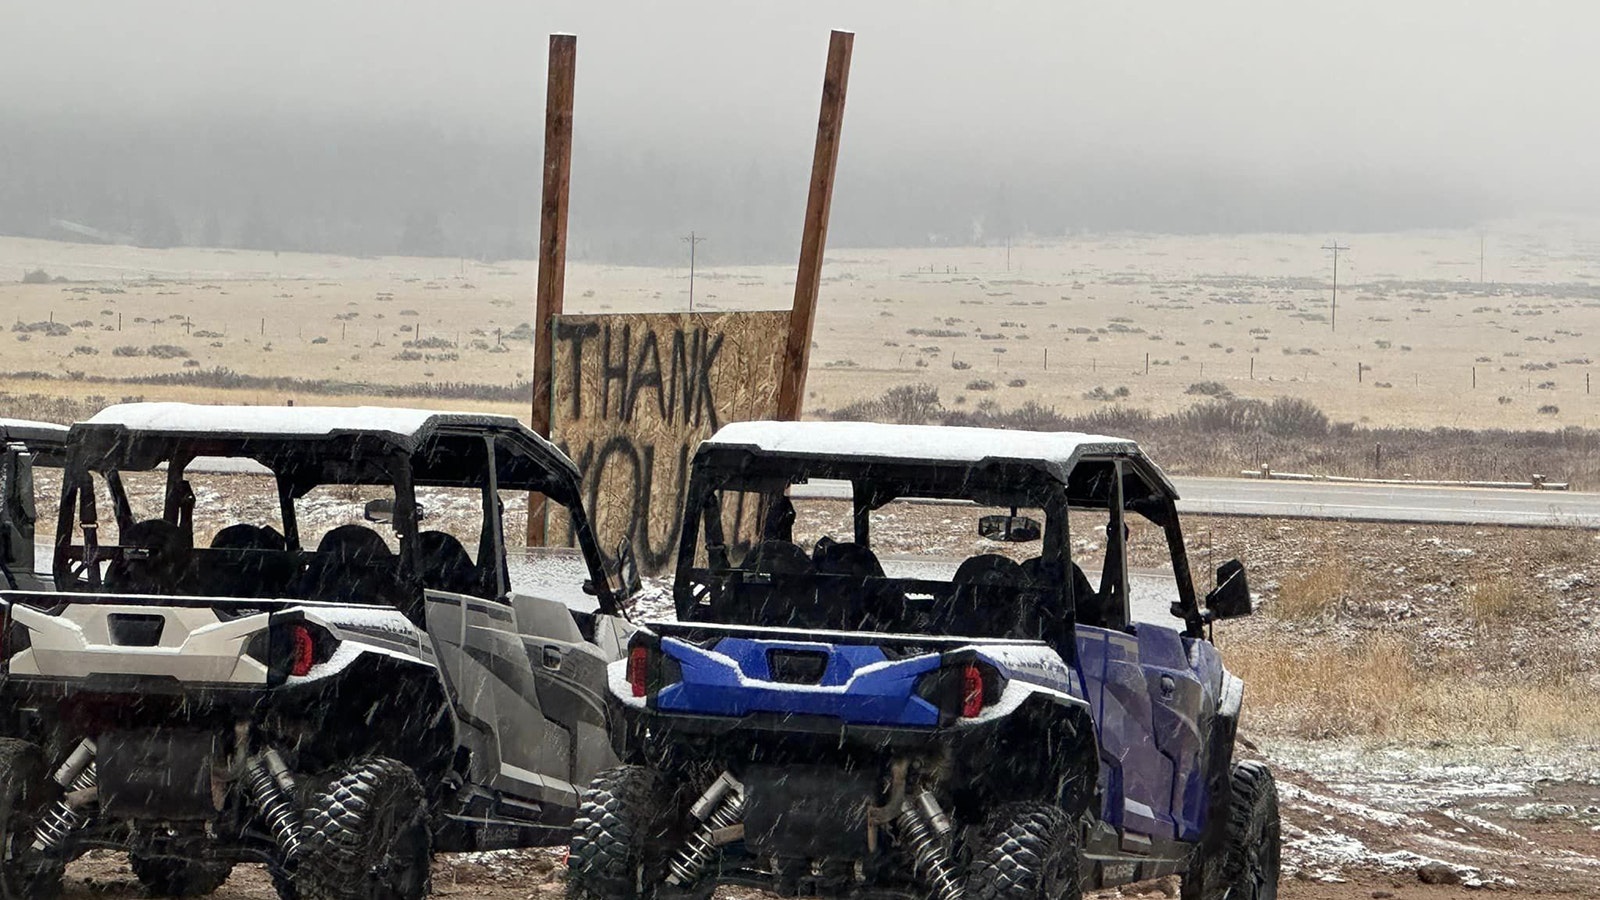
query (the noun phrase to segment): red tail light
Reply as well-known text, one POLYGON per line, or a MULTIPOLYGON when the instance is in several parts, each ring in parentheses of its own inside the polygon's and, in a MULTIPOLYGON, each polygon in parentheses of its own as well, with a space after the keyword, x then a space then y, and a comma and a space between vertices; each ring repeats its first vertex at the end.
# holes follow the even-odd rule
POLYGON ((303 625, 295 624, 290 628, 291 650, 289 674, 296 677, 303 677, 309 673, 315 661, 315 642, 308 628, 303 625))
POLYGON ((981 712, 984 704, 985 694, 982 674, 977 665, 968 663, 964 668, 962 674, 962 699, 960 715, 964 718, 970 718, 978 716, 981 712))
POLYGON ((627 679, 631 687, 632 696, 641 698, 647 695, 647 687, 649 652, 648 648, 642 645, 636 645, 630 649, 627 666, 627 679))

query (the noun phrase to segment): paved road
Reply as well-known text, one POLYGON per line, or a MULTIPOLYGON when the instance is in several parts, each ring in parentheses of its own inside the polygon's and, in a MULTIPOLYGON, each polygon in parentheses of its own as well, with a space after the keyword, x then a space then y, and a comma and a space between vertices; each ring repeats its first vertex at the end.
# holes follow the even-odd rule
POLYGON ((1452 524, 1485 524, 1600 528, 1600 494, 1560 491, 1394 485, 1377 485, 1219 478, 1176 478, 1181 513, 1243 515, 1452 524))
MULTIPOLYGON (((1173 478, 1180 495, 1179 508, 1182 513, 1199 514, 1405 522, 1436 524, 1469 524, 1600 528, 1600 494, 1562 491, 1363 484, 1197 477, 1173 478)), ((796 496, 849 498, 848 485, 842 482, 815 482, 795 489, 796 496)))

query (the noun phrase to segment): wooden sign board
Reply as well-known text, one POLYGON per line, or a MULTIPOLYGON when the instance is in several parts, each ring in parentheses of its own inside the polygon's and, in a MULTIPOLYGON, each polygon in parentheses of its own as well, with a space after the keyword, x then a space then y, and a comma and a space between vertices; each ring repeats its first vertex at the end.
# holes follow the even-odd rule
MULTIPOLYGON (((789 311, 565 315, 552 317, 552 439, 582 470, 586 506, 608 557, 622 537, 630 537, 641 568, 649 574, 664 571, 674 564, 691 459, 699 442, 727 422, 775 418, 789 318, 789 311)), ((571 543, 570 528, 558 512, 552 512, 548 535, 552 542, 571 543)))

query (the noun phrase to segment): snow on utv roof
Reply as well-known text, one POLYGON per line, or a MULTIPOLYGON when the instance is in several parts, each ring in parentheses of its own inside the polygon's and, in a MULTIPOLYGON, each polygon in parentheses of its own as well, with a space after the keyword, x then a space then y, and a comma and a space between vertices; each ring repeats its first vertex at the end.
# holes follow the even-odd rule
POLYGON ((0 443, 15 441, 41 446, 57 446, 64 445, 69 431, 68 427, 52 423, 0 417, 0 443))
POLYGON ((1070 472, 1085 457, 1121 456, 1137 461, 1142 469, 1156 478, 1164 491, 1176 499, 1177 493, 1170 481, 1133 440, 1075 432, 1044 432, 952 426, 908 425, 860 422, 813 422, 757 421, 727 424, 701 446, 743 449, 766 455, 873 461, 889 463, 925 462, 974 466, 990 461, 1035 463, 1064 484, 1070 472))
MULTIPOLYGON (((166 459, 176 444, 193 444, 205 448, 204 456, 248 456, 276 469, 271 461, 291 461, 317 483, 366 478, 348 466, 354 459, 379 457, 378 448, 387 446, 412 455, 443 432, 493 432, 511 440, 527 455, 575 485, 579 471, 566 455, 514 417, 494 414, 380 407, 236 406, 157 402, 116 404, 71 427, 72 438, 87 454, 116 458, 124 469, 150 468, 166 459), (316 459, 325 471, 312 475, 316 459)), ((475 468, 466 460, 445 457, 415 461, 418 484, 475 482, 475 468)), ((550 491, 537 471, 503 469, 501 487, 550 491)))
POLYGON ((492 414, 381 407, 321 407, 205 405, 171 402, 117 404, 106 408, 81 424, 92 426, 119 426, 128 430, 181 434, 228 436, 321 437, 352 433, 390 435, 402 439, 418 439, 423 433, 443 425, 487 425, 520 430, 537 437, 513 417, 492 414))

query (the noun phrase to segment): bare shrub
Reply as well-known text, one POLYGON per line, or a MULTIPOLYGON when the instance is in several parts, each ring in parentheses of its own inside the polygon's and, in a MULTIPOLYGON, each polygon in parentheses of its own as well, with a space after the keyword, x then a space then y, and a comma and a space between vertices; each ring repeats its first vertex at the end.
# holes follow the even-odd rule
POLYGON ((1325 436, 1328 431, 1328 418, 1315 404, 1300 398, 1290 397, 1277 397, 1261 413, 1261 427, 1268 433, 1278 437, 1293 438, 1317 438, 1325 436))
POLYGON ((1217 381, 1202 381, 1190 385, 1185 389, 1185 394, 1211 397, 1221 400, 1233 399, 1234 394, 1227 386, 1217 381))
POLYGON ((995 384, 989 380, 983 379, 977 379, 967 383, 966 389, 970 391, 989 391, 995 389, 995 384))
POLYGON ((151 345, 147 351, 149 356, 160 359, 174 359, 187 358, 192 354, 185 348, 174 345, 151 345))
POLYGON ((47 272, 41 268, 30 271, 24 274, 21 280, 23 284, 47 284, 51 282, 51 278, 47 272))
POLYGON ((144 348, 130 345, 125 345, 114 348, 113 355, 119 357, 142 357, 146 355, 146 351, 144 348))

